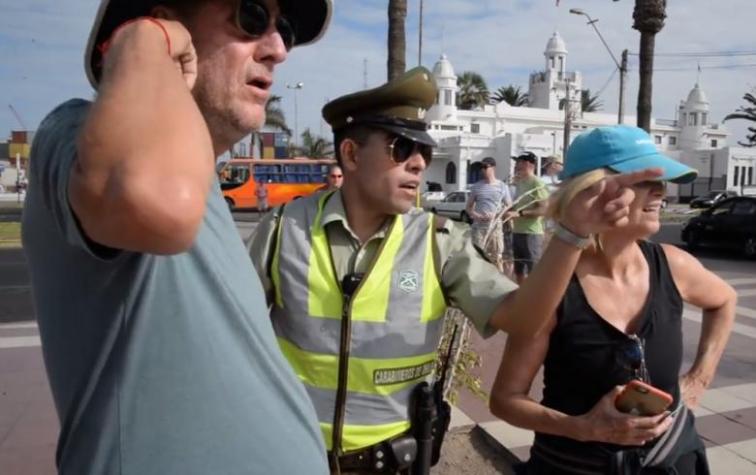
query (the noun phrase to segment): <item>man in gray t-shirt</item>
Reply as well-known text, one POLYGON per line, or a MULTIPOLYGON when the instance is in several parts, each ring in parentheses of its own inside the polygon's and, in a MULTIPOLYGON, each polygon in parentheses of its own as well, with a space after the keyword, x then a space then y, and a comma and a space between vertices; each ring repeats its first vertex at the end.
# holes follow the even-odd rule
POLYGON ((467 212, 472 220, 472 235, 473 243, 482 250, 490 261, 496 265, 500 272, 507 271, 503 257, 504 247, 501 219, 495 219, 503 209, 511 205, 512 200, 507 184, 497 179, 495 173, 496 161, 491 157, 487 157, 480 161, 484 177, 472 186, 467 205, 467 212))
POLYGON ((29 188, 23 218, 23 244, 30 265, 34 299, 48 376, 61 428, 55 460, 60 474, 328 474, 325 448, 310 400, 277 346, 260 284, 222 196, 214 169, 214 159, 250 130, 261 126, 273 67, 284 60, 290 47, 317 39, 327 25, 330 1, 264 3, 272 28, 252 32, 255 22, 236 23, 235 18, 256 19, 264 14, 257 3, 214 0, 178 3, 139 12, 130 1, 103 1, 87 52, 88 76, 99 92, 94 103, 74 99, 59 106, 40 124, 32 149, 29 188), (295 39, 286 28, 287 15, 299 28, 295 39), (161 18, 144 18, 114 29, 137 14, 161 18))

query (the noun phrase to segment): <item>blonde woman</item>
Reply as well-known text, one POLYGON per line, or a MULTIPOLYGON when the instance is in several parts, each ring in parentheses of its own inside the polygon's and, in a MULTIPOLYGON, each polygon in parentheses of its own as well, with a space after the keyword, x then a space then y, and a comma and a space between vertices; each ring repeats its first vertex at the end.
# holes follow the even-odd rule
MULTIPOLYGON (((525 474, 650 474, 654 473, 709 474, 704 448, 695 430, 694 417, 688 409, 695 407, 713 377, 733 323, 736 295, 732 288, 685 252, 673 246, 649 243, 646 239, 658 231, 660 206, 666 188, 663 181, 645 181, 632 186, 635 195, 626 224, 580 242, 584 248, 570 283, 547 330, 534 339, 509 336, 490 402, 493 413, 511 424, 537 432, 525 474), (637 378, 674 396, 670 410, 657 416, 643 417, 618 412, 614 403, 622 385, 637 378), (681 377, 683 301, 703 310, 702 333, 695 362, 681 377), (528 397, 532 381, 542 364, 544 368, 544 392, 540 403, 528 397)), ((617 126, 597 129, 577 137, 569 150, 563 177, 566 181, 552 203, 552 215, 557 218, 575 196, 603 187, 606 176, 654 167, 665 170, 661 180, 683 183, 695 179, 696 171, 659 154, 649 134, 635 127, 617 126)))

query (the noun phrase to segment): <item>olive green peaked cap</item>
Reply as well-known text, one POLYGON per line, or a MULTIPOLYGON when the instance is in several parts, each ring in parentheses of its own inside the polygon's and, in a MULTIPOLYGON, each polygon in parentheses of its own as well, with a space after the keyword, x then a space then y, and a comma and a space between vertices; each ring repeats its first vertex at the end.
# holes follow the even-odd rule
POLYGON ((435 103, 438 91, 432 73, 424 67, 417 67, 405 73, 401 76, 379 87, 346 95, 336 99, 325 105, 322 112, 325 120, 336 132, 354 125, 363 125, 379 128, 422 144, 436 146, 435 142, 427 132, 427 125, 423 120, 426 111, 435 103))

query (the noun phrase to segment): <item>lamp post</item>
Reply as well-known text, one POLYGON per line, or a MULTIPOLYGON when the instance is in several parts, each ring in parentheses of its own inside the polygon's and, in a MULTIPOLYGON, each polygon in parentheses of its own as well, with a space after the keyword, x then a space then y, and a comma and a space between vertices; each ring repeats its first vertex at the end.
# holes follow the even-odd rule
POLYGON ((299 82, 293 85, 287 83, 285 88, 294 90, 294 95, 295 117, 295 131, 294 144, 295 146, 299 138, 298 127, 298 110, 297 91, 304 87, 304 82, 299 82))
POLYGON ((572 14, 584 16, 589 20, 587 24, 591 25, 610 55, 614 63, 620 72, 619 100, 618 113, 618 123, 621 124, 624 122, 624 92, 627 69, 627 58, 628 52, 625 48, 622 53, 622 63, 618 62, 612 51, 603 37, 596 25, 599 19, 594 19, 582 9, 576 8, 568 10, 572 14))

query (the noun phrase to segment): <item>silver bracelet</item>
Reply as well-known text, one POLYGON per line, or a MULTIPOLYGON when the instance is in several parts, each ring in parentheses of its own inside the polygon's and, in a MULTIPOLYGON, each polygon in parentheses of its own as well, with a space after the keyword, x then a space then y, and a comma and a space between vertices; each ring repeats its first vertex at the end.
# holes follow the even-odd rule
POLYGON ((560 223, 556 223, 554 231, 554 235, 562 241, 566 243, 574 246, 582 250, 590 246, 594 242, 591 236, 586 237, 580 236, 569 230, 560 223))

